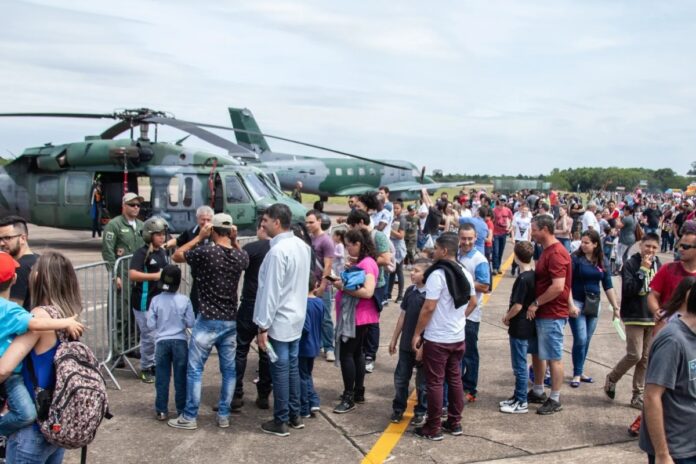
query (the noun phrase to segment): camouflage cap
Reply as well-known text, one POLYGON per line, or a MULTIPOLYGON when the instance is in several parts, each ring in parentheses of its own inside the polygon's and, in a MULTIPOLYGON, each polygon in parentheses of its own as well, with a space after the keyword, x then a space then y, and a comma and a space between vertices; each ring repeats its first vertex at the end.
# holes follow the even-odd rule
POLYGON ((124 195, 122 199, 122 203, 124 204, 132 202, 136 200, 140 203, 144 202, 144 197, 140 196, 133 192, 129 192, 124 195))

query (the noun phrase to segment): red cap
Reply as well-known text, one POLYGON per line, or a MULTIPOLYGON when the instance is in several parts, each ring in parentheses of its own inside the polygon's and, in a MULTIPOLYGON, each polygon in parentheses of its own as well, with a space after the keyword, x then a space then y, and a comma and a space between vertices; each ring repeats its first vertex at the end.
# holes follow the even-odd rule
POLYGON ((20 267, 20 264, 15 260, 9 254, 5 252, 0 252, 0 283, 3 283, 11 279, 16 274, 16 269, 20 267))

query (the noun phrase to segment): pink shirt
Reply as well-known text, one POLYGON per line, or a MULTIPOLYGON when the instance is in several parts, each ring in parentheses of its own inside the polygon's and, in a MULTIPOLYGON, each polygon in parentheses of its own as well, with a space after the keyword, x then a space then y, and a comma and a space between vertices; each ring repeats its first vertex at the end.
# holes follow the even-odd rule
MULTIPOLYGON (((360 299, 356 307, 356 326, 379 323, 379 314, 375 300, 372 297, 367 299, 360 299)), ((379 271, 376 261, 370 257, 366 257, 355 266, 365 271, 365 275, 372 275, 377 283, 379 271)), ((336 307, 336 319, 340 318, 341 302, 343 292, 339 290, 336 295, 335 299, 336 307)))

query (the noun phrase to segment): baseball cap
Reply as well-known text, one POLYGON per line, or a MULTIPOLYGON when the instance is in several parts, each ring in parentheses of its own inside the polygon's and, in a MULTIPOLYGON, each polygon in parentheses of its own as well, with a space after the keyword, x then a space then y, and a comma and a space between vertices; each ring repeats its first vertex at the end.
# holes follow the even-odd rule
POLYGON ((416 206, 413 204, 409 205, 408 205, 407 209, 408 211, 412 211, 416 210, 416 206))
POLYGON ((16 269, 20 267, 20 265, 17 261, 12 258, 12 256, 5 252, 0 252, 0 283, 4 283, 11 279, 16 274, 16 269))
POLYGON ((140 196, 133 192, 129 192, 124 195, 122 199, 122 203, 127 204, 125 203, 130 203, 136 200, 140 203, 144 202, 144 198, 140 196))
POLYGON ((214 227, 232 229, 233 225, 233 221, 231 216, 227 214, 223 213, 214 214, 212 222, 213 226, 214 227))
POLYGON ((178 266, 171 264, 167 264, 162 270, 159 282, 158 283, 158 289, 165 291, 170 291, 172 292, 177 290, 180 284, 181 280, 181 270, 178 266))

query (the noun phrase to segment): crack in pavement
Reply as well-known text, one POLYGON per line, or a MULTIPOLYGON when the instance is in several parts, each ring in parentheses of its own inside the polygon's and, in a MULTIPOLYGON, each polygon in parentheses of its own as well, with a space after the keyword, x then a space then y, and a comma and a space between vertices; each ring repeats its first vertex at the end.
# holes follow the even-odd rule
POLYGON ((595 443, 566 448, 536 452, 530 452, 523 450, 527 454, 523 455, 516 455, 490 459, 481 461, 482 460, 474 461, 463 461, 470 464, 483 463, 488 463, 507 460, 513 458, 528 456, 540 456, 564 452, 573 451, 596 447, 618 445, 638 441, 634 438, 629 438, 627 439, 604 443, 595 443))
MULTIPOLYGON (((328 415, 323 411, 319 411, 319 415, 321 415, 332 427, 338 431, 341 436, 357 450, 361 453, 363 457, 367 455, 368 451, 364 450, 343 427, 336 422, 328 415)), ((365 435, 373 434, 377 432, 372 432, 365 435)), ((355 435, 356 438, 363 435, 355 435)))

